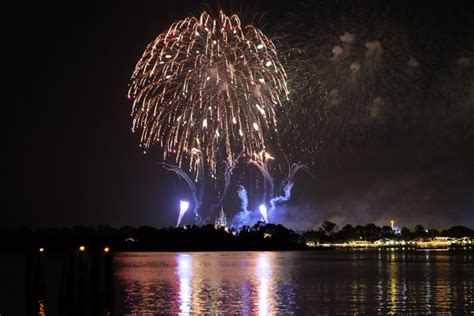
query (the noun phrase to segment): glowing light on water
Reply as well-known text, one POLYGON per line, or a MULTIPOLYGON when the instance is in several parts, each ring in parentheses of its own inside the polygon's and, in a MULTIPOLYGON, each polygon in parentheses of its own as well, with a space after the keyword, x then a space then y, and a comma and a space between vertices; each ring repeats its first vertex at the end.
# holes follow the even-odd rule
POLYGON ((191 281, 192 277, 192 257, 187 254, 179 254, 177 258, 178 263, 177 268, 177 275, 179 279, 179 303, 180 315, 189 315, 191 311, 192 291, 191 281))
POLYGON ((256 269, 257 277, 259 283, 258 290, 258 315, 266 315, 273 314, 272 311, 274 304, 273 298, 271 294, 271 285, 272 269, 269 255, 265 253, 258 256, 257 261, 257 265, 256 269))

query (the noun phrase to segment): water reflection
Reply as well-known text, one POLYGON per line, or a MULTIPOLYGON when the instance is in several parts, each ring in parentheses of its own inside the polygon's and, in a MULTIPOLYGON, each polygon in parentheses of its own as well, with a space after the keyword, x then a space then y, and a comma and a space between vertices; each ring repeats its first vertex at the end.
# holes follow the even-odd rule
POLYGON ((236 309, 245 314, 256 314, 263 315, 274 314, 276 306, 272 272, 272 253, 253 253, 248 257, 241 258, 241 265, 247 267, 254 267, 253 274, 247 274, 244 270, 241 278, 235 278, 232 271, 226 271, 226 258, 217 258, 223 266, 215 264, 212 259, 206 258, 199 255, 181 253, 176 255, 176 272, 178 288, 178 302, 180 314, 189 314, 193 312, 202 312, 206 311, 218 312, 228 307, 227 301, 234 300, 236 309), (236 296, 229 296, 229 292, 234 290, 228 282, 241 282, 240 289, 235 288, 236 296), (219 271, 224 272, 223 274, 212 274, 219 271), (193 276, 194 268, 197 275, 193 276))
POLYGON ((399 297, 397 283, 398 285, 398 265, 396 261, 395 263, 396 256, 394 251, 393 251, 391 252, 390 252, 389 275, 389 280, 390 306, 390 310, 389 314, 392 315, 396 314, 397 310, 397 305, 399 297))
POLYGON ((179 253, 177 257, 177 273, 179 280, 179 307, 180 313, 189 314, 191 310, 192 288, 191 289, 192 267, 192 257, 188 254, 183 254, 179 253))
POLYGON ((116 275, 123 297, 117 300, 119 313, 200 314, 257 314, 261 315, 282 314, 305 314, 309 313, 326 314, 384 314, 469 313, 474 307, 474 267, 471 254, 462 254, 403 252, 392 250, 377 252, 332 252, 328 253, 296 252, 244 252, 123 254, 116 257, 116 275))
POLYGON ((270 259, 268 253, 263 253, 258 255, 256 269, 256 276, 259 284, 258 287, 258 311, 259 315, 266 315, 273 311, 274 302, 272 301, 272 297, 270 296, 269 291, 272 287, 270 284, 271 280, 271 272, 272 274, 270 259))
POLYGON ((46 306, 44 300, 39 300, 38 303, 38 316, 43 316, 47 315, 46 312, 46 306))

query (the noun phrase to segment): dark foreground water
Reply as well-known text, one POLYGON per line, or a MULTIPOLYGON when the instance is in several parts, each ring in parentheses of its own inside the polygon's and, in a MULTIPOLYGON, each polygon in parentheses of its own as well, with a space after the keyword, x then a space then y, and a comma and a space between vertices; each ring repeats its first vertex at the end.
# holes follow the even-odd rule
MULTIPOLYGON (((112 314, 136 314, 140 315, 169 314, 288 314, 419 314, 433 313, 442 314, 474 314, 474 251, 414 251, 366 250, 356 251, 343 250, 339 251, 293 252, 236 252, 156 253, 115 253, 113 306, 109 308, 112 314)), ((5 257, 1 272, 0 315, 19 315, 24 314, 21 258, 5 257)), ((50 258, 47 297, 36 308, 45 310, 46 315, 58 314, 58 286, 53 285, 59 281, 60 257, 50 258)))

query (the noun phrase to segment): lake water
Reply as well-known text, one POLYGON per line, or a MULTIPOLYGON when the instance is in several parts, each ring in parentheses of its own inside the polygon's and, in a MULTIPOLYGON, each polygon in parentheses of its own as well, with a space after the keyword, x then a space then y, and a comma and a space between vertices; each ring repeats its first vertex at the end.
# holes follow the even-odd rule
MULTIPOLYGON (((432 251, 362 250, 358 251, 338 250, 333 251, 279 252, 205 252, 183 253, 116 253, 114 260, 114 289, 112 314, 137 314, 141 315, 164 314, 268 314, 398 314, 403 313, 418 314, 435 313, 474 314, 474 251, 432 251)), ((4 268, 1 273, 3 285, 1 295, 0 315, 11 315, 5 311, 19 311, 14 315, 21 315, 23 298, 17 299, 12 296, 21 296, 21 289, 14 286, 21 283, 21 269, 12 264, 10 273, 4 268), (14 270, 18 274, 15 282, 14 270)), ((57 256, 55 268, 50 264, 48 281, 51 285, 46 298, 37 308, 44 308, 46 316, 57 314, 58 286, 53 284, 59 281, 58 275, 61 265, 57 256)), ((4 260, 3 267, 8 267, 4 260)))

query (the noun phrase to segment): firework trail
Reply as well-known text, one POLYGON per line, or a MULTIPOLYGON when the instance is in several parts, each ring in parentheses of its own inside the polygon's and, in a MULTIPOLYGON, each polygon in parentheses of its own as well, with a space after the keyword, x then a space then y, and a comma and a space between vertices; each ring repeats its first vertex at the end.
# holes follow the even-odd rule
POLYGON ((240 185, 237 191, 239 197, 241 201, 241 211, 244 212, 248 212, 248 195, 246 190, 244 186, 240 185))
POLYGON ((240 212, 235 215, 231 222, 231 226, 238 229, 245 225, 250 225, 251 223, 255 223, 262 220, 262 217, 265 222, 268 222, 268 218, 267 213, 266 206, 263 204, 260 205, 258 211, 248 211, 248 195, 246 189, 241 184, 237 191, 239 198, 241 201, 241 207, 240 212))
POLYGON ((275 209, 275 205, 289 200, 291 197, 291 191, 294 184, 294 182, 292 181, 287 181, 283 188, 284 195, 278 196, 271 199, 270 198, 270 203, 271 207, 269 211, 270 213, 275 209))
POLYGON ((249 160, 248 163, 258 168, 261 173, 263 177, 264 189, 263 200, 266 201, 268 197, 273 195, 274 188, 274 184, 273 177, 269 169, 269 161, 275 159, 271 155, 264 151, 262 151, 258 154, 254 154, 254 158, 249 160))
MULTIPOLYGON (((201 208, 203 199, 204 191, 204 175, 203 177, 204 170, 203 166, 201 162, 202 160, 200 152, 194 148, 193 153, 194 158, 198 165, 197 168, 198 172, 195 180, 193 181, 186 172, 177 166, 165 163, 163 163, 164 168, 169 172, 173 172, 186 183, 191 193, 194 202, 193 205, 193 212, 195 216, 195 222, 201 222, 201 217, 199 214, 199 209, 201 208)), ((180 216, 178 220, 178 225, 184 213, 184 211, 182 216, 180 210, 180 216)))
POLYGON ((231 226, 232 226, 238 229, 239 228, 250 223, 252 220, 252 214, 253 213, 248 210, 248 196, 247 191, 244 186, 240 185, 239 186, 237 192, 240 200, 241 202, 240 211, 234 217, 231 222, 231 226))
POLYGON ((313 175, 311 174, 307 165, 303 164, 301 162, 295 163, 294 163, 290 166, 288 162, 289 169, 288 167, 288 175, 286 181, 293 181, 293 179, 298 172, 299 171, 301 170, 306 172, 308 174, 314 179, 313 175))
POLYGON ((270 204, 271 206, 268 213, 272 213, 275 209, 276 205, 287 201, 291 199, 291 192, 294 185, 294 178, 298 171, 302 170, 306 172, 312 176, 308 168, 305 164, 299 163, 294 163, 290 166, 288 163, 288 176, 282 182, 282 188, 284 195, 279 196, 275 197, 270 200, 270 204))
MULTIPOLYGON (((290 200, 291 196, 291 191, 294 185, 294 177, 301 169, 311 175, 308 168, 305 164, 299 163, 288 164, 288 173, 281 183, 281 189, 284 193, 283 195, 274 197, 269 200, 270 206, 268 210, 265 202, 259 205, 257 211, 248 211, 248 195, 246 189, 241 184, 238 188, 237 192, 241 203, 240 212, 236 214, 232 221, 232 226, 239 228, 244 225, 248 225, 253 222, 254 223, 262 219, 265 223, 269 223, 269 217, 278 204, 290 200)), ((261 152, 254 161, 248 162, 257 166, 262 173, 266 182, 271 185, 272 189, 274 188, 273 178, 268 167, 268 160, 274 158, 263 152, 261 152)))
MULTIPOLYGON (((274 43, 258 29, 250 25, 242 26, 237 15, 227 16, 221 12, 216 19, 204 11, 199 18, 190 17, 175 23, 166 31, 160 34, 155 41, 149 44, 136 66, 132 76, 128 95, 133 101, 132 113, 133 119, 132 130, 141 129, 141 145, 147 148, 154 143, 159 143, 163 149, 164 160, 173 152, 179 167, 191 148, 198 146, 205 153, 210 171, 215 173, 221 156, 230 163, 235 154, 243 151, 252 154, 265 148, 267 134, 275 132, 277 123, 276 111, 280 109, 282 101, 287 98, 286 73, 277 55, 274 43)), ((193 171, 198 166, 195 162, 191 161, 193 171)))
POLYGON ((211 210, 214 210, 220 207, 223 203, 228 191, 230 185, 233 172, 233 171, 236 167, 238 163, 240 158, 242 157, 242 153, 241 153, 234 159, 229 163, 228 161, 224 161, 223 163, 225 167, 224 174, 224 187, 218 202, 211 207, 211 210))

